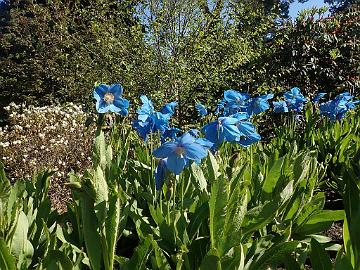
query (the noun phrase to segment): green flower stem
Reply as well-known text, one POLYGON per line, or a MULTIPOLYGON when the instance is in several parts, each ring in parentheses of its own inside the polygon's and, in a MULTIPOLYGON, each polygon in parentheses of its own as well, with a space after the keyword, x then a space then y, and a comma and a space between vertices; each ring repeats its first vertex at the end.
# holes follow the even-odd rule
POLYGON ((183 211, 184 199, 184 182, 182 179, 181 184, 181 211, 183 211))

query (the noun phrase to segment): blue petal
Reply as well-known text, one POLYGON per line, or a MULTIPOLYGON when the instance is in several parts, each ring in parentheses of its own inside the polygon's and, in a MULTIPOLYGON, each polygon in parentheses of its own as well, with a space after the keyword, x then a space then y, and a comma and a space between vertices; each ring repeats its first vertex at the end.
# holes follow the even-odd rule
POLYGON ((161 109, 161 113, 166 114, 170 114, 171 117, 173 115, 175 111, 175 107, 177 106, 177 102, 175 101, 173 101, 173 102, 165 104, 161 109))
POLYGON ((196 129, 191 129, 187 132, 194 137, 199 137, 200 133, 200 131, 196 129))
POLYGON ((204 147, 199 144, 195 143, 191 143, 193 144, 185 144, 184 147, 184 157, 191 160, 196 160, 204 158, 207 156, 207 151, 204 147))
POLYGON ((95 88, 93 93, 94 97, 94 98, 99 99, 97 98, 103 99, 103 98, 105 94, 105 93, 109 91, 109 86, 105 84, 101 84, 99 85, 95 88))
POLYGON ((123 92, 123 89, 121 85, 119 84, 114 84, 110 86, 109 92, 113 93, 113 94, 115 98, 115 99, 121 96, 123 92))
POLYGON ((110 111, 110 107, 109 104, 102 100, 98 100, 96 103, 96 110, 100 113, 106 113, 110 111))
POLYGON ((190 144, 194 142, 195 142, 195 138, 191 135, 188 133, 186 133, 183 135, 178 139, 179 143, 183 145, 184 144, 190 144))
POLYGON ((154 174, 156 186, 156 189, 159 190, 161 189, 164 183, 166 174, 167 172, 167 159, 161 159, 158 164, 157 168, 155 170, 154 174))
POLYGON ((185 167, 187 163, 186 159, 176 155, 171 155, 173 156, 169 156, 167 160, 167 168, 172 172, 177 175, 178 175, 182 172, 185 167))
POLYGON ((195 107, 198 111, 200 115, 201 116, 203 117, 207 115, 207 110, 205 106, 199 103, 200 104, 196 104, 195 107))
POLYGON ((165 158, 170 156, 173 155, 178 145, 176 142, 166 142, 158 148, 153 151, 153 155, 158 158, 165 158))
POLYGON ((203 147, 208 149, 213 147, 214 143, 211 142, 205 138, 198 138, 197 140, 196 138, 196 143, 200 144, 202 147, 203 145, 203 147))

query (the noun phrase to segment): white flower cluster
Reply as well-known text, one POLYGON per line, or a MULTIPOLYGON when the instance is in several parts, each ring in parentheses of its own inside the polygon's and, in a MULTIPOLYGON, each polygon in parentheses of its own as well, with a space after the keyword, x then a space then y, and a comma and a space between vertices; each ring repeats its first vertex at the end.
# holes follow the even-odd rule
POLYGON ((64 106, 46 106, 40 107, 12 104, 4 108, 9 114, 9 124, 0 129, 0 156, 11 179, 23 178, 28 179, 36 171, 46 168, 56 171, 52 179, 53 197, 53 203, 57 204, 56 200, 63 200, 64 193, 68 192, 64 186, 68 173, 72 170, 81 173, 91 165, 91 151, 96 126, 85 127, 85 123, 88 118, 95 116, 83 111, 83 106, 70 103, 64 106))

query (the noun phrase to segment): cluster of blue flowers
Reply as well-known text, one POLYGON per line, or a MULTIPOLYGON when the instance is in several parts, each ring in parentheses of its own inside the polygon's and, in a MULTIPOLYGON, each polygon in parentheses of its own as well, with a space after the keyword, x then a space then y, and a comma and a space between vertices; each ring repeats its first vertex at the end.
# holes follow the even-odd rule
MULTIPOLYGON (((251 120, 254 115, 260 114, 270 109, 269 99, 273 99, 274 94, 266 94, 251 98, 248 93, 243 93, 233 90, 225 90, 223 99, 217 105, 215 112, 217 119, 205 125, 201 130, 192 129, 179 136, 180 129, 170 126, 169 121, 174 114, 177 102, 166 103, 159 111, 155 111, 152 101, 143 94, 140 98, 143 104, 137 111, 137 119, 133 121, 133 126, 143 140, 147 141, 149 134, 156 133, 160 134, 162 145, 153 152, 154 156, 160 159, 157 167, 154 173, 156 181, 156 188, 160 189, 164 182, 166 175, 170 172, 178 175, 193 162, 198 163, 207 156, 209 150, 215 151, 225 142, 232 142, 247 147, 254 143, 258 142, 261 138, 251 120), (203 137, 199 137, 202 132, 203 137)), ((129 102, 121 97, 123 90, 120 84, 107 85, 101 84, 95 88, 93 95, 96 100, 96 108, 99 113, 114 112, 119 113, 125 117, 128 113, 129 102)), ((354 108, 359 101, 354 101, 352 96, 347 92, 339 95, 332 100, 320 104, 320 113, 327 116, 332 120, 338 120, 344 117, 347 111, 354 108)), ((302 94, 299 88, 295 87, 284 94, 280 101, 272 101, 274 113, 292 112, 297 113, 302 111, 308 99, 302 94)), ((194 106, 202 118, 208 114, 207 108, 199 103, 194 106)), ((317 104, 326 94, 321 92, 312 100, 317 104)))
POLYGON ((289 112, 292 111, 297 113, 302 111, 305 103, 307 102, 307 98, 303 96, 299 88, 296 87, 292 89, 284 94, 284 100, 273 102, 274 108, 274 112, 277 113, 289 112))
MULTIPOLYGON (((347 92, 343 92, 345 93, 340 94, 333 99, 328 101, 321 104, 320 105, 320 112, 322 115, 326 115, 328 117, 333 121, 337 120, 341 120, 350 109, 354 109, 359 102, 360 101, 354 101, 353 99, 354 97, 347 92)), ((321 93, 323 98, 324 94, 326 93, 321 93)))
POLYGON ((161 140, 163 143, 167 139, 175 139, 180 131, 178 128, 170 127, 169 121, 175 112, 175 107, 177 106, 177 102, 173 102, 165 104, 161 109, 160 112, 154 110, 153 102, 144 95, 143 94, 140 98, 143 104, 137 111, 138 116, 137 120, 133 121, 133 126, 143 140, 147 142, 148 135, 154 133, 158 132, 161 136, 161 140))

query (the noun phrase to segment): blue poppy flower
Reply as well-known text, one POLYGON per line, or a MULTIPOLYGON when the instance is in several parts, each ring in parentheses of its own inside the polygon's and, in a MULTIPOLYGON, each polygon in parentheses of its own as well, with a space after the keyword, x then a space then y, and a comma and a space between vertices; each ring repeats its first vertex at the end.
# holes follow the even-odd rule
POLYGON ((238 112, 245 111, 246 109, 246 101, 250 98, 249 94, 245 93, 241 93, 234 90, 226 90, 224 93, 224 99, 226 102, 224 109, 223 116, 230 116, 238 112))
POLYGON ((289 112, 289 110, 287 106, 287 103, 285 101, 281 101, 275 102, 275 101, 273 102, 274 108, 274 112, 277 113, 289 112))
POLYGON ((163 114, 159 112, 155 112, 150 115, 144 115, 146 114, 141 115, 141 120, 137 120, 133 121, 133 126, 144 141, 147 141, 147 135, 151 133, 159 131, 162 136, 169 128, 169 117, 171 117, 167 114, 163 114))
POLYGON ((154 172, 156 190, 160 190, 162 187, 165 181, 166 174, 168 173, 167 164, 167 158, 163 159, 160 159, 158 164, 154 172))
POLYGON ((161 111, 161 113, 165 114, 169 114, 171 117, 175 112, 175 107, 177 106, 177 102, 175 100, 174 102, 168 103, 163 106, 160 111, 161 111))
POLYGON ((149 132, 152 132, 153 126, 152 121, 150 117, 147 117, 149 118, 145 121, 137 120, 133 121, 133 123, 132 125, 139 135, 144 141, 147 141, 147 135, 151 133, 149 132))
POLYGON ((348 110, 353 109, 354 109, 359 101, 353 101, 353 96, 352 96, 347 92, 343 92, 345 93, 340 94, 333 99, 335 100, 331 100, 327 102, 320 104, 320 113, 327 116, 333 121, 337 120, 341 120, 345 115, 348 110))
POLYGON ((216 109, 214 113, 216 114, 214 115, 219 115, 221 111, 225 108, 226 100, 224 99, 222 99, 217 105, 216 109))
POLYGON ((121 97, 123 90, 122 86, 119 84, 114 84, 110 86, 105 84, 100 84, 94 89, 93 96, 96 100, 96 109, 99 113, 103 113, 112 112, 119 113, 124 116, 128 115, 129 101, 121 97))
POLYGON ((154 107, 152 101, 145 95, 141 95, 140 98, 143 104, 142 105, 137 111, 138 116, 138 120, 145 121, 146 121, 147 118, 154 113, 154 107))
POLYGON ((328 93, 318 93, 313 99, 312 101, 315 103, 317 103, 328 93))
POLYGON ((168 138, 172 140, 176 139, 177 137, 177 135, 180 131, 181 133, 181 130, 177 128, 168 128, 168 130, 167 128, 163 134, 162 134, 161 138, 161 142, 164 143, 167 138, 168 140, 168 138))
POLYGON ((250 118, 249 114, 246 112, 240 112, 236 113, 230 116, 237 119, 241 121, 246 120, 250 118))
POLYGON ((288 110, 293 110, 291 111, 299 112, 303 109, 303 105, 307 100, 308 99, 304 97, 299 88, 295 87, 289 91, 283 94, 286 99, 287 100, 285 100, 287 104, 288 110))
POLYGON ((197 129, 190 129, 188 132, 189 134, 196 138, 199 137, 200 133, 201 132, 197 129))
POLYGON ((231 117, 221 117, 216 120, 206 125, 202 128, 202 132, 205 134, 205 138, 209 140, 210 142, 214 143, 215 148, 223 142, 226 141, 230 142, 235 141, 239 138, 241 134, 237 126, 239 120, 235 118, 231 117))
POLYGON ((247 112, 249 115, 258 114, 259 114, 269 109, 270 107, 268 100, 273 98, 275 96, 272 94, 266 94, 251 99, 247 106, 247 112))
POLYGON ((301 92, 301 90, 297 87, 292 88, 291 90, 284 93, 284 97, 287 99, 296 99, 301 100, 305 102, 307 100, 303 95, 301 92))
POLYGON ((154 156, 162 159, 167 158, 167 169, 177 175, 178 175, 182 172, 186 165, 188 165, 190 161, 199 161, 207 156, 207 149, 198 143, 197 143, 195 138, 188 133, 185 133, 184 135, 178 138, 174 141, 166 142, 163 144, 153 152, 154 156))
POLYGON ((237 140, 236 142, 240 144, 241 146, 246 147, 251 145, 252 144, 261 140, 261 136, 257 133, 256 128, 251 122, 242 122, 240 121, 237 125, 241 135, 240 136, 237 140))
POLYGON ((207 115, 208 114, 207 110, 205 106, 199 103, 195 105, 195 107, 199 113, 201 117, 203 117, 207 115))
POLYGON ((228 103, 233 104, 238 104, 236 105, 241 106, 245 105, 245 101, 249 99, 250 98, 249 94, 245 93, 241 93, 237 91, 233 90, 226 90, 224 93, 224 98, 228 103))

